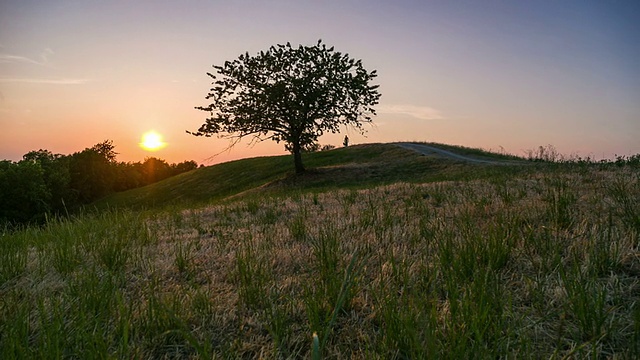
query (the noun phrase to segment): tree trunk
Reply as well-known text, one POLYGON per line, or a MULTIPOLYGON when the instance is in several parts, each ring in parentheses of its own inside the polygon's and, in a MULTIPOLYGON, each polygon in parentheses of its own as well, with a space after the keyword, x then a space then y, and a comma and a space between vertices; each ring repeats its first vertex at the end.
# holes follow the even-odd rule
POLYGON ((301 174, 305 172, 305 169, 302 160, 301 147, 299 143, 295 143, 297 144, 293 144, 293 149, 294 162, 296 174, 301 174))

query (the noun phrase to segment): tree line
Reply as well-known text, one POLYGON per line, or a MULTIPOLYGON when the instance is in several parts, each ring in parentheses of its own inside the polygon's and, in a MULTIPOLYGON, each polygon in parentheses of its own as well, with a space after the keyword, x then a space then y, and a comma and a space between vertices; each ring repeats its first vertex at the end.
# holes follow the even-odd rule
POLYGON ((197 168, 198 164, 194 160, 171 164, 159 158, 148 157, 142 162, 117 162, 115 147, 109 139, 81 151, 69 155, 55 154, 47 150, 31 151, 24 155, 22 160, 15 162, 4 160, 0 161, 0 225, 9 227, 24 224, 43 223, 47 216, 65 215, 76 211, 83 206, 112 193, 144 186, 197 168))

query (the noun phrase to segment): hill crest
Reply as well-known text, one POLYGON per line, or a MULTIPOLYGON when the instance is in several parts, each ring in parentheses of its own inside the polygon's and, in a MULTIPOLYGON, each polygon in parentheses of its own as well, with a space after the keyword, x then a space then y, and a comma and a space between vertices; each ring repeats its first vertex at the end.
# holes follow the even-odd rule
POLYGON ((291 155, 257 157, 232 161, 200 168, 147 186, 111 195, 94 203, 95 208, 151 208, 178 205, 195 206, 213 202, 253 195, 306 190, 320 192, 338 188, 361 188, 398 182, 428 182, 481 176, 491 164, 511 158, 501 155, 474 149, 437 144, 428 144, 428 146, 441 148, 446 152, 459 151, 461 157, 470 157, 484 159, 475 164, 437 154, 428 156, 399 145, 408 143, 376 143, 357 145, 325 151, 303 154, 308 170, 304 175, 294 175, 291 155))

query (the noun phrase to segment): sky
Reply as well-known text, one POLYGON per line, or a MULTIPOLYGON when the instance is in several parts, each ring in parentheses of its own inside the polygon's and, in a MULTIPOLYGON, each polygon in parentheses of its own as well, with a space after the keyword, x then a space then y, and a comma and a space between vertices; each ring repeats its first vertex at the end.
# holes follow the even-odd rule
POLYGON ((192 159, 201 164, 212 164, 246 157, 285 154, 284 145, 268 142, 251 145, 246 141, 228 150, 228 139, 195 137, 185 132, 197 130, 209 114, 194 108, 208 104, 205 98, 212 80, 205 73, 243 53, 254 54, 275 44, 314 45, 318 39, 361 61, 368 70, 377 70, 381 96, 373 126, 366 126, 366 136, 345 128, 341 134, 321 136, 320 143, 341 146, 345 133, 353 144, 404 141, 426 141, 467 146, 524 155, 526 151, 551 144, 563 154, 603 158, 640 153, 640 4, 637 0, 521 1, 493 0, 474 1, 346 0, 307 1, 301 0, 180 1, 4 0, 0 2, 0 159, 19 160, 29 151, 43 149, 67 155, 112 139, 119 161, 141 161, 151 155, 174 163, 192 159), (154 153, 139 147, 143 134, 151 129, 162 135, 167 145, 154 153))

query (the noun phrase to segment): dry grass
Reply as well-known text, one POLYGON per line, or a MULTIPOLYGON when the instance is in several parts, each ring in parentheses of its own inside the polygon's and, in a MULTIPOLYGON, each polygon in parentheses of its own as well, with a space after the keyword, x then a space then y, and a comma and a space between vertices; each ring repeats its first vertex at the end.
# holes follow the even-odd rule
MULTIPOLYGON (((640 229, 633 216, 640 210, 640 178, 637 170, 626 168, 572 169, 510 179, 390 185, 360 191, 348 190, 249 200, 138 219, 125 216, 117 220, 144 228, 144 233, 122 232, 129 241, 126 260, 117 269, 107 270, 98 248, 86 245, 101 237, 108 245, 118 237, 117 232, 88 230, 69 242, 79 253, 67 255, 79 261, 57 271, 49 256, 52 247, 60 244, 57 233, 29 234, 29 259, 23 270, 2 285, 1 323, 29 322, 26 344, 42 348, 48 326, 39 319, 54 310, 60 312, 63 328, 78 326, 71 288, 90 274, 109 280, 117 299, 106 305, 111 320, 101 320, 100 311, 84 320, 119 335, 108 339, 104 351, 116 357, 154 357, 310 358, 313 332, 318 333, 323 358, 561 358, 565 357, 630 358, 640 355, 640 229), (47 312, 37 311, 40 300, 47 312), (127 341, 121 338, 128 325, 127 341)), ((72 347, 76 355, 88 354, 82 339, 62 338, 59 347, 72 347)), ((2 345, 22 337, 3 326, 2 345)), ((44 352, 24 349, 14 353, 36 355, 44 352)))

